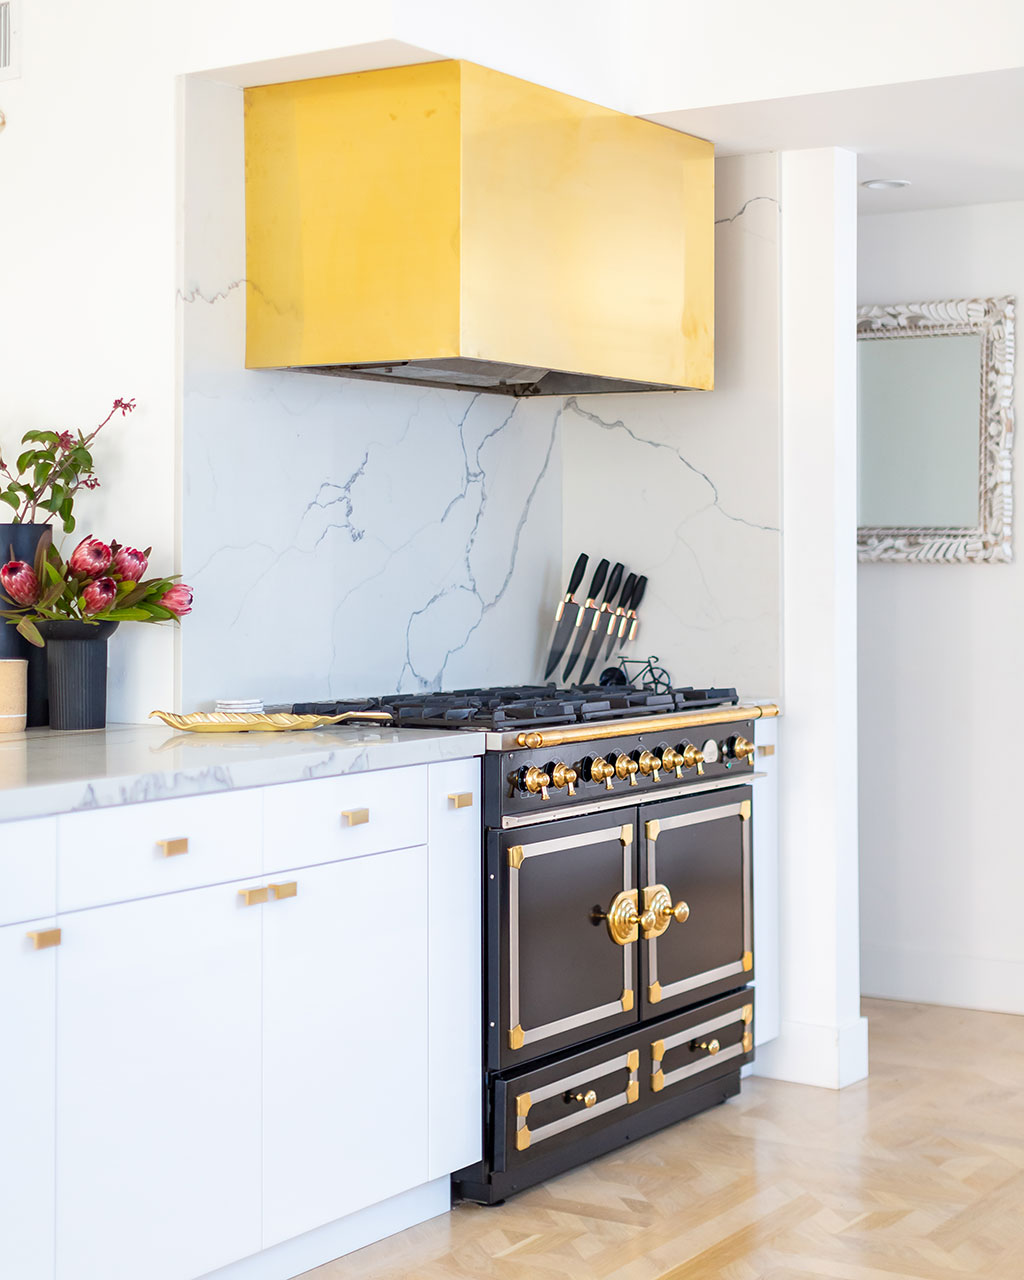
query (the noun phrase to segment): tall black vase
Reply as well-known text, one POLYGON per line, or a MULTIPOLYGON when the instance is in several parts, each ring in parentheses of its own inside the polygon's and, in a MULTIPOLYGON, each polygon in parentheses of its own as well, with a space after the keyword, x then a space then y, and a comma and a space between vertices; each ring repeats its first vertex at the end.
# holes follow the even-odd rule
POLYGON ((37 625, 45 641, 49 690, 49 723, 52 730, 87 730, 104 728, 106 723, 107 659, 107 641, 117 628, 118 622, 89 623, 71 620, 40 621, 37 625))
MULTIPOLYGON (((22 658, 28 660, 27 727, 44 726, 48 724, 47 660, 43 649, 31 644, 16 632, 15 627, 0 620, 0 658, 22 658)), ((31 523, 0 523, 0 564, 6 563, 11 559, 20 560, 33 565, 38 545, 43 536, 52 534, 51 525, 31 523)))

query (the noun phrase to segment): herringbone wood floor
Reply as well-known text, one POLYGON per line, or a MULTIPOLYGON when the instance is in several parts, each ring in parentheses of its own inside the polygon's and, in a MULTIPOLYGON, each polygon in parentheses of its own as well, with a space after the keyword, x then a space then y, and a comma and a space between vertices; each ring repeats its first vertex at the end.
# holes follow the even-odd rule
POLYGON ((479 1280, 569 1280, 959 1280, 1024 1280, 1024 1017, 879 1001, 865 1001, 871 1036, 871 1080, 837 1092, 750 1078, 738 1098, 491 1209, 467 1206, 309 1273, 302 1280, 479 1280))

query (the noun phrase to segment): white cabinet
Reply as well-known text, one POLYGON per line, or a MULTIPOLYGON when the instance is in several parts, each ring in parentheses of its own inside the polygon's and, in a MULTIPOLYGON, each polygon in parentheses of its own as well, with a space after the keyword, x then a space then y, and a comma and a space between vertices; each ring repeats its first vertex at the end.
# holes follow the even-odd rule
POLYGON ((427 1181, 427 850, 421 846, 293 871, 264 909, 263 1119, 264 1247, 273 1245, 427 1181))
POLYGON ((429 766, 429 1035, 429 1178, 439 1177, 479 1160, 482 1153, 482 1118, 481 939, 480 760, 473 758, 429 766))
POLYGON ((0 928, 0 1097, 3 1101, 3 1119, 0 1125, 0 1275, 16 1280, 53 1280, 55 1010, 56 947, 35 948, 28 932, 39 933, 39 942, 54 941, 44 935, 55 926, 52 919, 0 928))
POLYGON ((260 1199, 261 909, 244 905, 238 885, 227 884, 62 916, 57 992, 57 1280, 188 1280, 260 1249, 260 1199))
POLYGON ((44 818, 0 824, 0 925, 21 921, 29 921, 51 916, 56 910, 56 819, 44 818))

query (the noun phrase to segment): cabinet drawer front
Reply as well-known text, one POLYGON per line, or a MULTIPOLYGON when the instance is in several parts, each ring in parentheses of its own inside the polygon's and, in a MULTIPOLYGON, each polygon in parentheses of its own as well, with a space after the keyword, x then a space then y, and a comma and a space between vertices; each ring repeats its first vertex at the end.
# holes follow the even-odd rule
POLYGON ((416 766, 273 786, 265 789, 264 870, 265 874, 422 844, 427 840, 427 766, 416 766))
POLYGON ((210 885, 259 874, 261 859, 261 791, 253 789, 208 796, 190 797, 73 814, 57 818, 58 860, 58 909, 63 912, 210 885))
POLYGON ((608 1148, 608 1132, 619 1131, 616 1143, 652 1130, 680 1115, 681 1098, 711 1081, 737 1073, 753 1056, 753 989, 747 989, 636 1029, 620 1033, 598 1046, 565 1056, 542 1067, 494 1080, 493 1114, 495 1126, 494 1171, 514 1174, 530 1165, 562 1169, 608 1148))
POLYGON ((56 909, 56 818, 45 818, 0 824, 0 925, 52 915, 56 909))

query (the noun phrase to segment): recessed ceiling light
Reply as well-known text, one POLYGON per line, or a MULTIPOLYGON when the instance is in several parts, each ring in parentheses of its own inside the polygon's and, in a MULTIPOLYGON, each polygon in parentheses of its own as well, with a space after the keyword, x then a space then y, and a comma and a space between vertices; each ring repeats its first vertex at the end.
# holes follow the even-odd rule
POLYGON ((907 179, 897 178, 877 178, 864 181, 860 183, 862 187, 873 190, 888 190, 908 187, 911 185, 911 181, 907 179))

